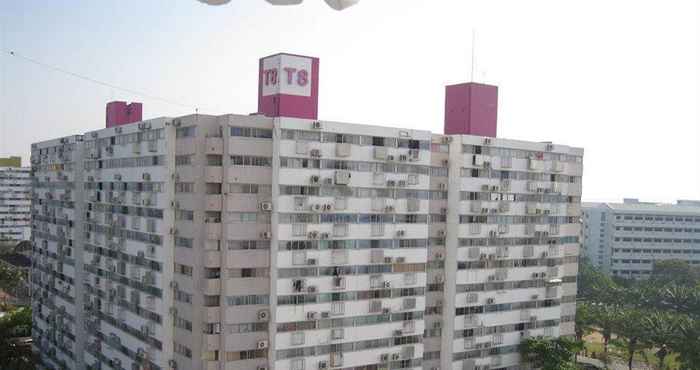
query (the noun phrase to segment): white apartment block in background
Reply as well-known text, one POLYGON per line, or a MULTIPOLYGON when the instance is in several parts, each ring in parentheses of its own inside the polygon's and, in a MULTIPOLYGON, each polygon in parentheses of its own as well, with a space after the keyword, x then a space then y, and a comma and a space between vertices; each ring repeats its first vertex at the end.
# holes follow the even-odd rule
POLYGON ((16 244, 21 241, 30 239, 30 222, 31 186, 30 167, 21 167, 21 160, 18 156, 9 158, 0 158, 0 243, 5 244, 16 244))
MULTIPOLYGON (((32 145, 34 176, 35 281, 34 340, 44 363, 53 368, 87 369, 368 370, 393 369, 519 369, 518 343, 527 336, 574 335, 574 323, 583 150, 566 146, 460 134, 438 135, 427 131, 332 122, 308 118, 255 115, 197 115, 141 121, 32 145)), ((273 109, 290 109, 282 103, 273 109)))
POLYGON ((636 199, 625 199, 623 203, 583 203, 583 244, 586 257, 596 267, 609 274, 626 278, 647 278, 651 272, 655 261, 673 259, 686 261, 694 265, 700 265, 700 201, 680 200, 675 204, 641 202, 636 199))

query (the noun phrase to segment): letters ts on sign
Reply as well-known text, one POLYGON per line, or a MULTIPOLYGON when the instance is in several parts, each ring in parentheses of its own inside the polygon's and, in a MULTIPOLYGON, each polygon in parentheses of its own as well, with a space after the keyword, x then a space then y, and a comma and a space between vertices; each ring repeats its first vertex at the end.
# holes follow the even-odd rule
POLYGON ((269 57, 263 60, 262 81, 262 96, 281 94, 303 96, 311 96, 311 79, 312 59, 305 57, 286 55, 282 54, 269 57))
POLYGON ((309 119, 317 119, 318 107, 319 75, 319 58, 281 53, 260 59, 259 76, 258 111, 270 117, 289 117, 309 119))

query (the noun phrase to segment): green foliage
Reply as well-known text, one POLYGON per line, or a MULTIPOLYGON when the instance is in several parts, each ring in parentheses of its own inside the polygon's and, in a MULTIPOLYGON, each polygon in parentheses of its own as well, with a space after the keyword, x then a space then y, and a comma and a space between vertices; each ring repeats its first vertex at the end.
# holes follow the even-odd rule
POLYGON ((658 284, 665 285, 673 284, 681 286, 692 287, 697 286, 700 281, 700 268, 691 266, 686 261, 678 260, 665 260, 655 262, 650 280, 658 284))
POLYGON ((579 285, 580 301, 577 308, 576 329, 577 335, 581 335, 592 327, 598 328, 604 337, 605 353, 613 334, 619 338, 614 343, 624 348, 630 370, 634 353, 649 350, 657 353, 662 364, 668 352, 676 353, 681 364, 681 369, 700 369, 700 308, 700 269, 692 267, 681 261, 664 261, 656 264, 649 280, 635 281, 616 279, 610 279, 587 264, 583 264, 580 269, 579 285), (664 351, 658 352, 663 347, 664 351))
POLYGON ((521 342, 521 355, 523 359, 534 367, 544 370, 572 370, 577 369, 575 362, 575 354, 582 349, 582 342, 566 337, 553 339, 537 337, 539 338, 529 338, 521 342))
POLYGON ((17 340, 18 337, 25 337, 31 335, 32 312, 30 308, 22 307, 9 312, 4 317, 0 318, 0 362, 4 367, 9 369, 24 370, 34 369, 33 355, 29 346, 18 345, 17 340))
POLYGON ((20 283, 24 277, 21 272, 17 269, 13 269, 3 264, 0 264, 0 289, 7 291, 13 291, 20 283))

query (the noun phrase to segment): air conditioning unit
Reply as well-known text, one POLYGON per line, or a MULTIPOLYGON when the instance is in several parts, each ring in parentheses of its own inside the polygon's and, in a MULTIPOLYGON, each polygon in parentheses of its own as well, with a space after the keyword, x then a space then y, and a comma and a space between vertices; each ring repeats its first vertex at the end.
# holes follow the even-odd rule
POLYGON ((385 212, 389 213, 394 212, 395 208, 393 206, 389 205, 385 207, 385 212))
POLYGON ((452 142, 453 138, 454 137, 448 136, 446 136, 442 138, 442 142, 443 144, 447 144, 451 142, 452 142))
POLYGON ((383 283, 383 287, 386 288, 391 288, 391 282, 389 281, 384 281, 383 283))
POLYGON ((486 145, 491 145, 492 143, 492 139, 487 137, 488 138, 484 138, 484 140, 483 144, 486 145))
POLYGON ((322 129, 322 123, 319 121, 313 121, 311 124, 311 128, 314 129, 322 129))
POLYGON ((307 236, 310 239, 316 239, 320 236, 319 235, 318 231, 310 231, 307 236))
POLYGON ((271 239, 272 235, 272 233, 268 231, 264 232, 263 231, 260 235, 261 239, 267 240, 271 239))
POLYGON ((308 265, 316 265, 317 263, 317 259, 313 258, 307 258, 306 263, 308 265))
POLYGON ((319 370, 327 369, 328 367, 328 362, 326 361, 319 361, 318 366, 319 370))
POLYGON ((313 311, 306 313, 306 319, 309 320, 315 320, 317 316, 317 312, 313 311))
POLYGON ((271 202, 262 202, 261 205, 261 209, 264 211, 272 211, 273 206, 271 202))
POLYGON ((174 360, 172 359, 168 361, 168 366, 172 369, 177 369, 177 362, 174 360))
POLYGON ((390 355, 387 353, 382 353, 380 356, 380 362, 388 362, 389 360, 390 355))
POLYGON ((310 178, 310 184, 314 185, 319 184, 321 179, 320 176, 316 175, 312 175, 310 178))
POLYGON ((400 154, 402 155, 399 155, 399 161, 406 161, 408 160, 408 156, 404 154, 400 154))
POLYGON ((322 211, 322 207, 323 208, 321 204, 313 204, 311 205, 310 206, 310 210, 315 212, 319 212, 322 211))
POLYGON ((327 203, 329 204, 324 204, 322 207, 323 211, 332 211, 334 207, 333 204, 327 203))
POLYGON ((122 178, 121 174, 114 174, 114 179, 118 181, 121 181, 122 179, 122 178))
POLYGON ((398 187, 405 187, 407 186, 407 182, 404 180, 399 180, 398 183, 398 187))
POLYGON ((309 286, 306 288, 306 292, 311 293, 316 293, 317 291, 317 287, 315 286, 309 286))
POLYGON ((446 160, 442 160, 442 163, 441 161, 443 167, 447 167, 449 165, 449 161, 445 159, 446 160))
POLYGON ((386 184, 388 188, 389 187, 395 187, 396 185, 396 181, 392 180, 388 180, 386 184))
POLYGON ((439 190, 447 190, 447 185, 444 183, 440 183, 438 186, 439 190))
POLYGON ((269 311, 267 310, 260 310, 259 312, 258 310, 257 317, 258 321, 262 321, 265 322, 269 320, 269 311))
POLYGON ((486 301, 487 304, 493 304, 495 303, 495 299, 493 298, 488 298, 486 301))
POLYGON ((326 232, 322 232, 324 233, 320 233, 320 239, 328 239, 330 236, 330 234, 326 232))
POLYGON ((393 161, 395 159, 394 155, 387 155, 386 158, 387 161, 393 161))
POLYGON ((321 151, 318 149, 312 149, 310 152, 310 156, 313 157, 321 157, 321 151))
POLYGON ((403 230, 399 230, 396 232, 396 236, 398 237, 402 237, 405 236, 405 231, 403 230))
POLYGON ((142 176, 142 180, 147 181, 151 181, 151 177, 150 173, 143 173, 142 176))
POLYGON ((170 284, 170 288, 176 290, 178 289, 178 283, 175 281, 171 281, 170 284))
MULTIPOLYGON (((393 353, 391 356, 392 361, 396 361, 400 360, 400 354, 398 353, 393 353)), ((400 333, 400 330, 399 331, 400 333)))

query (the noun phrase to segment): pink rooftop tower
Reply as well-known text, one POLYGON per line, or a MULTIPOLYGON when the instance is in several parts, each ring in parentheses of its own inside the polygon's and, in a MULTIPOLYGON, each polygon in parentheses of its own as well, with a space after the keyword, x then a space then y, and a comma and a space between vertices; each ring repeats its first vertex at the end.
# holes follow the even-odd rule
POLYGON ((129 104, 123 101, 113 101, 106 104, 106 128, 122 125, 142 121, 142 103, 138 102, 133 102, 129 104))
POLYGON ((444 134, 460 134, 493 137, 497 137, 497 117, 498 95, 498 86, 470 82, 459 84, 446 86, 444 134))
POLYGON ((288 117, 308 119, 318 119, 319 71, 319 58, 285 53, 281 53, 259 59, 259 68, 258 112, 270 117, 288 117))

